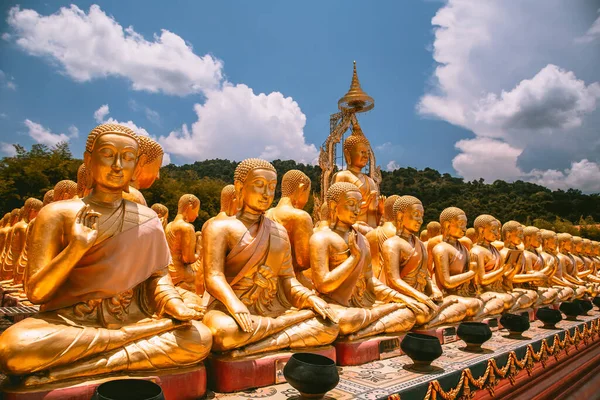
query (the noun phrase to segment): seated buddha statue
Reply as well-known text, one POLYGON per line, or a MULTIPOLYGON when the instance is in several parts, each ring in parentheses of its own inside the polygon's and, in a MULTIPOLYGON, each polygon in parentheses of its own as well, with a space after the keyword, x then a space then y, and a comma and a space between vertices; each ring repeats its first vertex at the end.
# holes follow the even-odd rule
POLYGON ((598 284, 592 275, 593 270, 592 269, 591 261, 586 257, 584 248, 587 239, 577 236, 573 236, 573 248, 572 255, 576 266, 577 276, 579 278, 584 282, 591 296, 597 296, 599 289, 598 284))
POLYGON ((598 276, 600 276, 600 242, 596 241, 592 241, 592 250, 591 255, 592 253, 592 258, 595 264, 595 269, 597 277, 598 276))
POLYGON ((573 289, 575 292, 574 298, 579 299, 586 295, 587 288, 582 280, 578 278, 577 274, 576 265, 571 253, 573 242, 572 235, 565 233, 561 233, 557 235, 558 241, 558 257, 561 265, 562 277, 567 281, 573 285, 573 289))
MULTIPOLYGON (((428 239, 425 245, 427 250, 428 256, 427 266, 430 273, 433 277, 434 271, 432 252, 433 248, 438 244, 443 241, 443 237, 441 233, 441 224, 436 221, 430 221, 427 226, 428 235, 428 239)), ((469 252, 473 243, 464 235, 458 239, 463 246, 467 248, 469 252)))
POLYGON ((395 201, 401 196, 393 195, 386 198, 384 202, 384 208, 383 223, 382 225, 367 233, 365 236, 369 244, 372 260, 372 267, 374 276, 382 282, 385 283, 386 276, 383 272, 383 255, 381 249, 386 240, 396 235, 396 225, 393 208, 395 201))
MULTIPOLYGON (((549 269, 548 275, 550 278, 550 283, 558 292, 558 299, 562 302, 568 301, 575 296, 574 288, 577 287, 563 277, 562 269, 563 267, 561 262, 557 255, 558 254, 557 250, 558 236, 554 231, 546 230, 542 230, 542 249, 541 256, 544 263, 543 267, 549 269)), ((535 266, 540 264, 533 264, 535 266)))
POLYGON ((214 334, 213 350, 234 357, 257 354, 288 348, 295 349, 327 345, 334 341, 339 332, 332 311, 326 302, 298 282, 294 275, 289 238, 284 227, 264 216, 274 198, 278 175, 272 164, 262 159, 245 159, 235 169, 234 182, 240 211, 234 216, 214 219, 204 228, 202 238, 203 260, 206 291, 204 299, 208 308, 204 321, 214 334))
POLYGON ((197 218, 200 208, 200 200, 195 196, 191 194, 183 194, 178 201, 178 212, 174 220, 168 224, 165 230, 167 241, 171 255, 171 261, 168 266, 168 270, 174 285, 183 287, 185 290, 195 291, 195 283, 196 275, 192 266, 200 257, 200 249, 197 245, 197 239, 195 229, 193 223, 197 218))
POLYGON ((473 320, 481 320, 487 316, 501 314, 505 307, 503 299, 495 296, 487 296, 483 298, 479 295, 481 291, 478 271, 471 263, 469 252, 459 239, 463 237, 466 229, 467 217, 463 210, 455 207, 450 207, 443 210, 440 216, 440 222, 442 229, 442 240, 432 250, 431 254, 433 261, 436 283, 442 292, 444 298, 455 299, 466 307, 467 311, 466 318, 473 320))
POLYGON ((514 286, 538 291, 538 299, 535 305, 539 306, 551 304, 557 299, 558 294, 558 290, 552 287, 550 281, 551 275, 554 271, 552 266, 546 266, 543 258, 538 249, 540 247, 542 239, 542 233, 537 227, 529 226, 523 230, 524 260, 522 273, 532 276, 537 276, 541 279, 537 281, 528 281, 522 282, 517 278, 513 278, 514 286))
POLYGON ((407 306, 406 297, 385 285, 373 276, 369 246, 364 236, 354 227, 360 214, 362 199, 361 193, 355 185, 347 182, 341 182, 331 185, 327 192, 326 196, 330 211, 329 228, 314 233, 310 239, 310 260, 312 277, 315 288, 329 304, 338 322, 341 336, 349 340, 355 340, 383 333, 396 333, 408 331, 415 324, 415 315, 407 306))
POLYGON ((286 229, 289 239, 291 247, 292 263, 296 277, 301 284, 311 289, 313 288, 309 272, 310 265, 309 246, 309 240, 313 232, 313 224, 311 216, 303 209, 309 198, 311 191, 311 183, 310 178, 301 171, 297 170, 290 170, 284 174, 281 183, 281 198, 276 207, 270 209, 264 214, 270 219, 280 224, 286 229))
POLYGON ((156 203, 151 206, 151 208, 157 215, 161 222, 161 224, 165 230, 169 221, 168 222, 169 215, 169 211, 167 207, 162 204, 158 203, 156 203))
POLYGON ((358 187, 363 199, 362 201, 357 228, 364 234, 379 226, 381 217, 384 212, 384 199, 380 197, 379 187, 375 181, 369 176, 361 172, 369 163, 370 155, 370 145, 368 140, 362 133, 359 128, 355 128, 355 131, 345 139, 343 146, 344 157, 348 166, 346 170, 340 171, 333 175, 332 183, 345 182, 351 183, 358 187))
POLYGON ((13 228, 19 222, 21 213, 21 208, 16 208, 11 211, 6 231, 6 237, 0 258, 0 264, 1 268, 0 273, 0 283, 4 286, 9 283, 11 283, 14 276, 14 264, 16 261, 15 257, 12 253, 12 239, 14 231, 13 228))
POLYGON ((30 300, 40 306, 40 312, 11 326, 0 335, 0 369, 4 374, 23 377, 23 385, 28 386, 113 373, 153 371, 198 365, 209 353, 212 340, 211 333, 199 320, 203 316, 199 297, 192 293, 175 288, 168 273, 169 251, 160 221, 149 208, 122 199, 122 193, 137 172, 138 144, 137 136, 128 127, 104 123, 88 134, 83 160, 91 177, 91 193, 85 198, 54 202, 41 209, 34 225, 25 280, 25 289, 30 300))
POLYGON ((524 249, 523 242, 523 235, 524 229, 522 224, 512 220, 502 224, 502 237, 504 245, 500 253, 505 264, 511 260, 511 253, 516 252, 520 253, 516 264, 510 266, 504 273, 502 284, 504 290, 512 295, 516 300, 512 311, 522 310, 531 307, 537 302, 539 297, 537 291, 528 287, 537 287, 535 282, 543 281, 543 277, 534 273, 528 274, 525 268, 526 263, 523 254, 524 249), (532 286, 526 286, 527 283, 532 286))
POLYGON ((401 196, 394 203, 393 211, 397 228, 397 234, 386 241, 381 248, 384 260, 384 271, 387 285, 400 293, 409 297, 419 305, 415 313, 417 326, 431 327, 461 321, 467 316, 467 307, 456 299, 444 298, 441 292, 430 276, 427 266, 427 254, 424 244, 418 239, 416 235, 423 221, 424 208, 420 200, 412 196, 401 196))

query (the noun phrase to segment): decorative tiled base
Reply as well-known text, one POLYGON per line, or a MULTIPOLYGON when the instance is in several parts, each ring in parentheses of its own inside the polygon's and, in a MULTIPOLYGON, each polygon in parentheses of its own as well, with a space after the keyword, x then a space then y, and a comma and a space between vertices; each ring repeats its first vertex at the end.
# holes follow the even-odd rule
POLYGON ((425 329, 413 329, 412 331, 416 333, 427 334, 425 335, 435 336, 439 339, 441 344, 446 344, 454 342, 459 340, 456 333, 457 327, 452 325, 448 325, 446 326, 442 326, 434 328, 423 330, 425 329))
MULTIPOLYGON (((285 382, 283 375, 283 368, 291 356, 295 352, 281 352, 262 356, 234 358, 212 355, 205 361, 207 366, 208 376, 208 385, 211 390, 226 393, 246 390, 252 388, 258 388, 271 385, 278 383, 285 382)), ((294 351, 296 352, 306 352, 323 355, 336 361, 336 352, 333 346, 326 346, 319 348, 306 349, 294 351)))
POLYGON ((341 366, 352 366, 364 364, 372 361, 389 358, 403 354, 400 348, 400 344, 405 334, 392 336, 381 336, 355 341, 338 341, 334 343, 336 354, 337 364, 341 366))
POLYGON ((142 376, 139 374, 132 374, 125 376, 113 376, 102 379, 92 380, 74 385, 65 387, 58 387, 57 384, 38 389, 20 389, 12 388, 5 386, 0 389, 4 392, 4 400, 58 400, 62 399, 77 400, 89 400, 92 396, 99 385, 104 382, 117 379, 132 378, 150 380, 160 385, 163 391, 166 400, 194 400, 203 396, 206 391, 206 371, 204 365, 200 365, 186 369, 165 371, 158 374, 142 376))

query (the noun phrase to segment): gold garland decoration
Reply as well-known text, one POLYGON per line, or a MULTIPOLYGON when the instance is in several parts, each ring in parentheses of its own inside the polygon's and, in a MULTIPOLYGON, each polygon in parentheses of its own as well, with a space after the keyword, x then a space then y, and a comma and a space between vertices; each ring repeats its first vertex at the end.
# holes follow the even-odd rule
MULTIPOLYGON (((462 400, 474 398, 476 390, 487 389, 494 397, 494 389, 499 383, 497 377, 501 379, 509 379, 511 385, 515 385, 515 376, 521 371, 525 369, 530 377, 536 362, 540 362, 545 369, 548 357, 553 356, 558 362, 558 355, 563 349, 568 356, 571 344, 577 349, 582 341, 586 346, 594 336, 600 334, 600 319, 591 320, 589 328, 586 322, 581 332, 576 326, 572 336, 569 330, 565 330, 565 337, 561 342, 559 334, 554 335, 553 345, 549 346, 547 340, 543 338, 539 352, 535 352, 532 345, 528 343, 524 358, 519 360, 515 352, 510 351, 506 365, 502 368, 498 367, 494 358, 488 360, 485 373, 477 379, 474 378, 469 367, 462 371, 458 384, 452 389, 445 391, 437 380, 430 382, 424 400, 437 400, 438 396, 444 400, 462 400), (476 388, 472 392, 471 385, 476 388)), ((389 395, 388 400, 400 400, 399 394, 389 395)))

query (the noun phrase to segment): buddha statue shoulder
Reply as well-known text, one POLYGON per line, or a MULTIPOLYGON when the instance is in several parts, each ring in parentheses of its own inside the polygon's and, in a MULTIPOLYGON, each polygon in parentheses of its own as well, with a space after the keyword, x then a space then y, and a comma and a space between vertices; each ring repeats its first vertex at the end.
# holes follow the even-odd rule
POLYGON ((202 241, 204 273, 206 288, 205 298, 208 309, 203 321, 214 334, 213 350, 235 358, 289 348, 295 349, 328 345, 337 337, 339 330, 328 304, 298 282, 294 275, 289 238, 284 227, 263 215, 273 203, 278 174, 272 164, 262 159, 245 159, 237 167, 233 178, 240 209, 235 216, 216 218, 203 229, 202 241))
POLYGON ((310 240, 310 259, 312 278, 316 290, 332 309, 340 326, 340 335, 351 341, 383 333, 396 333, 408 331, 415 324, 415 315, 410 309, 412 301, 384 284, 373 276, 369 246, 364 236, 354 228, 359 216, 362 202, 362 194, 356 186, 347 182, 339 182, 330 186, 327 192, 327 202, 330 210, 329 227, 314 233, 310 240))
POLYGON ((122 199, 122 193, 136 174, 139 147, 137 136, 128 127, 104 123, 88 134, 84 156, 87 172, 91 179, 91 193, 83 198, 55 202, 43 207, 36 219, 32 234, 25 277, 25 289, 29 299, 40 306, 40 312, 9 327, 0 337, 0 369, 7 375, 23 376, 23 385, 30 386, 107 374, 152 371, 197 365, 208 355, 212 341, 211 332, 199 321, 203 316, 199 296, 174 286, 168 273, 169 251, 160 221, 151 209, 122 199))
POLYGON ((416 325, 420 326, 425 325, 427 328, 462 321, 467 316, 467 309, 465 305, 455 299, 446 299, 431 277, 427 268, 427 254, 425 245, 416 236, 423 222, 424 209, 420 200, 412 196, 401 196, 395 202, 393 208, 398 233, 383 243, 382 249, 386 282, 391 288, 407 296, 419 305, 416 314, 416 325))

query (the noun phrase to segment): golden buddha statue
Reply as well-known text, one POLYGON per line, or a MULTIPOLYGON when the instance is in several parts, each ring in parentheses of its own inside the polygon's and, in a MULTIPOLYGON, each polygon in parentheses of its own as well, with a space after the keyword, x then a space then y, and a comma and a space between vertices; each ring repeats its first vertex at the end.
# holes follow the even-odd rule
POLYGON ((428 239, 428 233, 427 229, 425 229, 420 233, 419 237, 420 239, 424 244, 426 247, 426 243, 428 239))
MULTIPOLYGON (((91 189, 91 184, 92 180, 91 173, 88 173, 85 164, 83 164, 78 168, 77 185, 77 192, 82 193, 86 196, 90 193, 91 189)), ((128 186, 123 192, 122 197, 124 200, 128 200, 142 205, 147 206, 146 200, 142 194, 139 190, 132 186, 128 186)))
POLYGON ((444 299, 442 293, 431 278, 427 266, 427 253, 424 244, 415 236, 423 221, 424 210, 420 200, 412 196, 401 196, 395 202, 393 208, 397 230, 397 234, 386 241, 381 248, 384 260, 384 272, 388 286, 397 291, 413 299, 418 305, 416 312, 416 326, 426 325, 427 328, 463 320, 467 314, 467 307, 456 299, 448 298, 444 299))
POLYGON ((600 277, 600 242, 596 241, 592 241, 592 248, 591 255, 592 253, 592 258, 595 264, 595 274, 600 277))
POLYGON ((281 183, 281 198, 276 207, 269 209, 265 214, 265 216, 280 224, 286 229, 289 239, 291 247, 292 263, 296 277, 301 284, 311 289, 313 288, 310 276, 306 276, 310 267, 309 240, 313 232, 313 224, 311 216, 303 209, 308 201, 311 191, 311 183, 310 178, 301 171, 297 170, 290 170, 284 174, 281 183))
POLYGON ((45 206, 48 204, 52 203, 54 200, 54 189, 50 189, 52 190, 48 190, 44 195, 43 200, 43 206, 45 206))
POLYGON ((382 282, 385 283, 386 276, 383 272, 383 254, 381 251, 382 246, 386 240, 396 235, 396 223, 394 213, 394 207, 395 201, 401 196, 393 195, 386 198, 384 202, 384 208, 383 223, 382 225, 367 233, 365 236, 369 244, 372 260, 373 275, 382 282))
POLYGON ((162 204, 158 203, 156 203, 151 206, 152 210, 156 213, 160 220, 164 230, 166 231, 167 223, 168 225, 169 212, 168 208, 162 204))
POLYGON ((354 227, 360 214, 362 205, 362 195, 356 185, 348 182, 340 182, 331 185, 327 192, 327 201, 330 210, 329 229, 323 229, 313 234, 310 240, 310 260, 312 277, 315 288, 329 304, 338 322, 341 336, 349 340, 355 340, 383 333, 396 333, 408 331, 415 324, 415 315, 407 306, 407 298, 384 284, 373 276, 369 246, 364 236, 354 227))
POLYGON ((570 253, 572 249, 573 240, 571 235, 567 233, 561 233, 557 235, 558 243, 558 257, 561 265, 562 277, 574 286, 572 286, 575 292, 574 298, 579 299, 585 295, 587 289, 584 282, 577 277, 577 273, 575 261, 570 253))
POLYGON ((585 266, 589 273, 584 279, 594 285, 594 295, 598 295, 600 287, 600 278, 597 274, 597 263, 593 255, 593 243, 590 239, 584 238, 583 239, 582 251, 580 256, 584 260, 585 266))
POLYGON ((59 201, 65 200, 69 200, 77 197, 78 190, 77 183, 71 180, 62 180, 57 183, 54 187, 53 200, 54 202, 59 201))
POLYGON ((87 139, 84 156, 87 172, 91 177, 91 192, 86 198, 54 202, 41 209, 34 225, 25 280, 25 289, 30 300, 40 306, 40 312, 9 327, 0 337, 0 370, 7 375, 24 376, 23 385, 28 386, 113 373, 126 373, 136 371, 153 371, 197 365, 207 356, 211 345, 211 333, 199 320, 203 317, 198 296, 173 286, 166 267, 169 261, 169 251, 159 219, 149 208, 122 199, 122 193, 137 172, 138 143, 136 134, 125 126, 106 124, 92 130, 87 139))
POLYGON ((0 264, 1 268, 0 273, 0 284, 5 285, 13 280, 14 272, 14 262, 16 261, 11 251, 12 247, 13 227, 19 222, 21 213, 21 208, 14 208, 10 214, 9 221, 6 237, 2 251, 2 254, 0 258, 0 264))
POLYGON ((195 196, 191 194, 185 194, 179 198, 178 207, 178 212, 174 220, 168 224, 165 230, 167 241, 171 255, 171 262, 168 266, 168 270, 174 285, 179 286, 191 291, 195 291, 195 272, 191 267, 200 257, 200 249, 197 245, 197 239, 193 223, 196 219, 198 215, 200 207, 200 200, 195 196))
POLYGON ((3 265, 4 251, 8 236, 11 229, 11 213, 6 213, 0 221, 0 285, 4 279, 3 265))
POLYGON ((553 266, 546 266, 543 258, 538 249, 541 245, 542 237, 542 232, 537 227, 529 226, 523 230, 524 258, 523 270, 522 273, 533 276, 539 276, 540 280, 523 282, 516 278, 512 278, 515 286, 529 289, 536 290, 538 295, 537 306, 546 305, 550 304, 556 301, 558 294, 558 290, 552 287, 550 280, 551 276, 554 272, 553 266))
POLYGON ((442 241, 435 245, 430 254, 433 260, 436 283, 442 292, 445 298, 455 299, 466 307, 467 311, 466 318, 476 320, 481 320, 487 316, 501 314, 505 307, 504 300, 495 296, 486 296, 484 300, 480 295, 479 281, 480 277, 477 270, 472 267, 469 252, 459 239, 464 237, 467 223, 467 217, 463 210, 455 207, 450 207, 443 210, 440 216, 440 222, 442 229, 442 241))
POLYGON ((140 146, 140 155, 138 163, 140 172, 138 176, 130 184, 136 189, 141 190, 150 188, 155 181, 160 178, 160 169, 162 165, 164 152, 160 144, 149 137, 140 135, 138 138, 140 146))
MULTIPOLYGON (((557 250, 558 236, 554 231, 546 230, 541 231, 542 241, 542 250, 541 254, 544 264, 543 263, 544 268, 548 268, 548 275, 550 279, 550 283, 558 292, 558 299, 562 302, 567 301, 574 297, 575 293, 574 289, 576 286, 572 284, 563 277, 562 268, 562 264, 557 255, 557 250)), ((534 269, 538 264, 534 264, 534 269)))
POLYGON ((465 235, 470 241, 471 239, 471 243, 474 244, 477 242, 477 235, 476 231, 474 227, 471 227, 467 229, 465 235))
POLYGON ((505 264, 508 264, 513 258, 515 253, 519 255, 514 265, 509 265, 503 276, 502 286, 506 292, 510 293, 516 299, 513 309, 514 311, 529 308, 537 302, 539 297, 537 291, 527 287, 537 287, 536 282, 543 282, 545 278, 540 274, 533 272, 528 274, 525 266, 526 262, 523 253, 523 235, 524 229, 522 224, 512 220, 502 224, 502 237, 504 245, 500 253, 505 264), (517 288, 513 283, 518 283, 517 288))
POLYGON ((202 238, 203 260, 208 310, 203 320, 214 334, 213 351, 226 352, 233 357, 256 354, 288 348, 295 349, 327 345, 334 341, 340 329, 333 321, 334 317, 328 304, 298 282, 294 276, 289 239, 284 227, 264 216, 273 201, 277 182, 276 170, 269 162, 259 159, 246 159, 237 166, 234 177, 237 198, 242 209, 234 216, 214 219, 204 228, 202 238))
MULTIPOLYGON (((434 272, 433 259, 432 255, 432 251, 435 246, 443 241, 443 237, 441 233, 441 224, 436 221, 430 221, 427 226, 428 236, 428 240, 424 243, 426 247, 428 255, 427 266, 431 276, 433 276, 434 272)), ((464 235, 458 239, 462 245, 466 247, 469 252, 473 243, 464 235)))
POLYGON ((348 166, 346 170, 337 172, 333 177, 333 183, 346 182, 351 183, 358 187, 363 199, 357 224, 357 227, 365 234, 379 225, 381 217, 384 213, 384 204, 385 198, 379 195, 379 188, 375 181, 369 176, 361 172, 364 167, 369 163, 370 151, 370 145, 368 140, 362 133, 357 126, 353 133, 345 139, 343 146, 344 157, 348 166))

